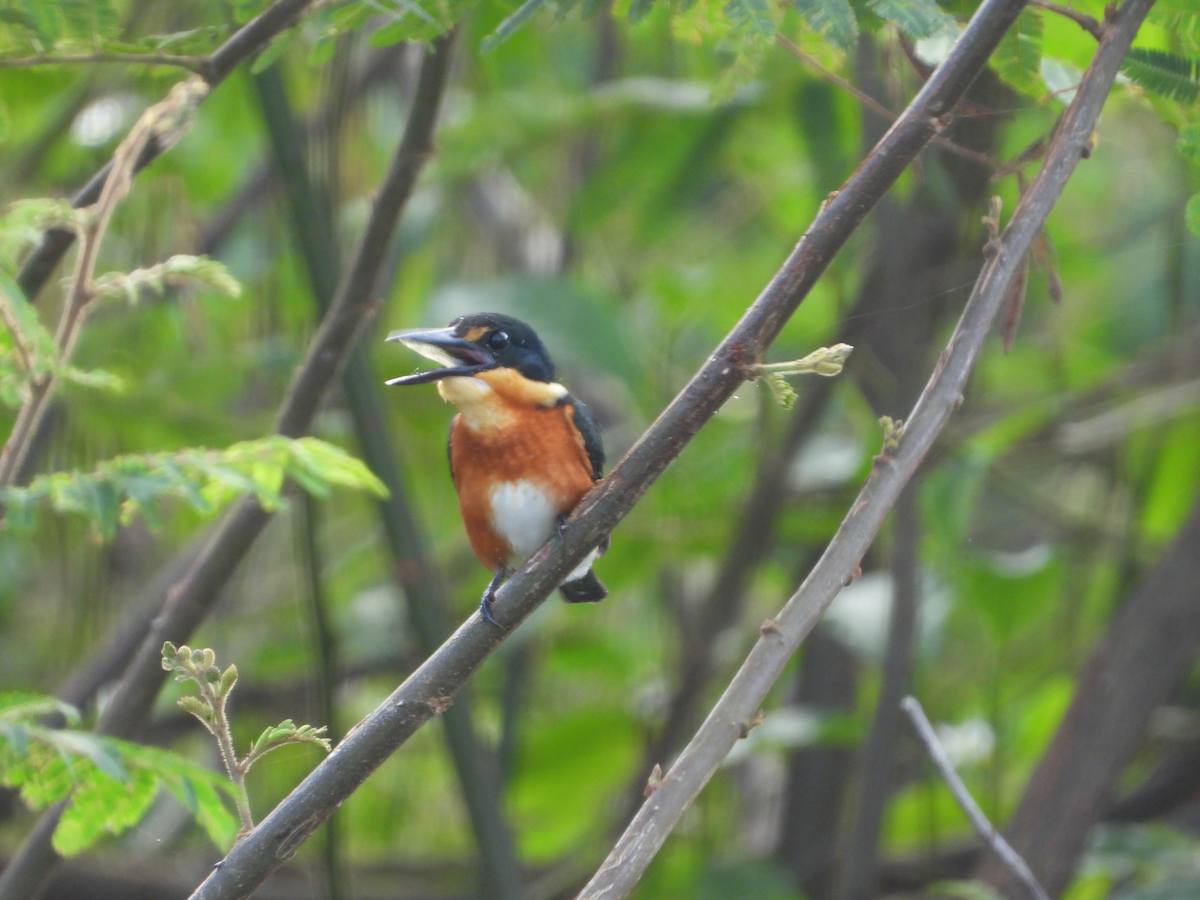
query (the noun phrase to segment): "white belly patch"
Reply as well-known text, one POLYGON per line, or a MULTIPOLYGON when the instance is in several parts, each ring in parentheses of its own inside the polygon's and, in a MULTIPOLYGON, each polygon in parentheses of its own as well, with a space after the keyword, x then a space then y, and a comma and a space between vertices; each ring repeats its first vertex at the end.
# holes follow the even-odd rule
POLYGON ((556 517, 555 505, 551 496, 529 480, 520 480, 515 482, 503 482, 495 486, 491 491, 492 522, 493 530, 507 541, 511 549, 508 565, 513 569, 526 561, 535 551, 543 545, 553 531, 556 517))

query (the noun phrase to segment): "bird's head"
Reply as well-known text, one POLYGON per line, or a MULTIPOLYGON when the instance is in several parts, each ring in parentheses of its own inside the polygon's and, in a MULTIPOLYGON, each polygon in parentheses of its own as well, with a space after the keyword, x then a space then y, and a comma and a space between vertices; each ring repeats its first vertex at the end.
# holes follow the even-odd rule
POLYGON ((389 334, 387 341, 398 341, 443 367, 388 380, 387 385, 408 385, 429 383, 447 378, 469 376, 495 369, 513 369, 529 380, 543 382, 555 382, 554 367, 540 339, 530 326, 510 316, 496 313, 476 313, 455 318, 447 327, 439 329, 398 331, 389 334))

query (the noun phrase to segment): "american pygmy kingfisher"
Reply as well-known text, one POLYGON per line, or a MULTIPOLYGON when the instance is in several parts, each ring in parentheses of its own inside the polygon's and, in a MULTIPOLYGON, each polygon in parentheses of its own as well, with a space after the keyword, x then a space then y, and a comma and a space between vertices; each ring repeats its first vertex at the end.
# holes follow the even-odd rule
MULTIPOLYGON (((494 575, 481 600, 481 616, 497 625, 490 608, 495 592, 507 577, 548 540, 602 473, 604 454, 598 426, 589 409, 556 380, 554 367, 544 346, 532 328, 513 317, 495 313, 480 313, 455 318, 446 329, 395 331, 386 340, 399 342, 444 367, 389 380, 388 385, 413 385, 437 381, 439 394, 460 410, 452 422, 449 441, 450 468, 470 544, 478 558, 494 575)), ((566 602, 597 602, 609 592, 590 569, 593 561, 607 549, 607 539, 570 573, 559 589, 566 602)))

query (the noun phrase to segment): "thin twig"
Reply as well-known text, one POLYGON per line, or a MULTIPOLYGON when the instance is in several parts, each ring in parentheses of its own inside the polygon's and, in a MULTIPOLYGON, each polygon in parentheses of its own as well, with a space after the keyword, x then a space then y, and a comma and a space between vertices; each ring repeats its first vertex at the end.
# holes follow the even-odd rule
MULTIPOLYGON (((400 215, 410 196, 418 175, 432 152, 432 136, 449 68, 450 40, 438 38, 423 64, 404 134, 379 191, 369 219, 335 299, 292 382, 277 418, 277 432, 293 438, 307 433, 328 388, 336 376, 371 309, 375 282, 400 215)), ((212 609, 222 589, 272 516, 251 496, 236 502, 188 569, 168 591, 168 601, 138 649, 102 713, 96 730, 105 735, 128 736, 145 720, 166 675, 161 668, 161 647, 167 639, 185 640, 212 609)), ((46 809, 0 876, 0 900, 23 900, 36 895, 57 858, 51 837, 65 805, 61 803, 46 809)))
MULTIPOLYGON (((218 696, 212 685, 205 680, 198 680, 196 684, 212 711, 212 722, 201 720, 216 739, 222 759, 229 777, 236 789, 235 802, 241 823, 240 833, 245 833, 252 829, 254 824, 245 782, 245 777, 248 766, 238 759, 234 745, 232 733, 226 709, 227 696, 218 696)), ((250 761, 248 756, 246 763, 250 761)))
POLYGON ((21 359, 23 367, 31 379, 36 379, 34 356, 30 348, 27 344, 16 312, 12 307, 12 301, 4 291, 0 288, 0 314, 12 337, 14 345, 21 359))
POLYGON ((1048 0, 1029 0, 1030 5, 1038 7, 1058 14, 1074 21, 1084 30, 1093 36, 1098 42, 1104 38, 1105 27, 1100 21, 1091 16, 1059 3, 1048 0))
POLYGON ((979 836, 988 844, 1025 886, 1036 900, 1051 900, 1028 866, 981 810, 947 756, 919 701, 914 696, 907 696, 900 703, 901 708, 908 716, 935 766, 979 836))
MULTIPOLYGON (((893 122, 897 119, 897 115, 872 97, 859 89, 851 82, 826 68, 813 56, 780 33, 776 33, 776 40, 790 54, 813 69, 825 81, 849 93, 862 104, 887 120, 893 122)), ((936 135, 930 140, 933 144, 952 153, 974 161, 993 169, 997 169, 1000 163, 987 154, 968 148, 940 135, 936 135)))
MULTIPOLYGON (((292 25, 314 0, 277 0, 273 4, 241 28, 211 54, 203 59, 199 73, 213 89, 239 65, 278 34, 292 25)), ((44 233, 40 245, 25 259, 18 277, 18 282, 28 299, 33 302, 75 239, 74 233, 66 229, 52 228, 44 233)), ((89 207, 99 199, 112 166, 111 160, 96 173, 71 200, 73 208, 89 207)), ((134 169, 134 175, 168 148, 152 140, 137 159, 134 169)))
MULTIPOLYGON (((759 640, 707 719, 635 817, 578 900, 622 900, 631 891, 677 822, 750 724, 790 658, 855 571, 897 498, 961 401, 962 394, 998 312, 1010 282, 1078 161, 1085 156, 1093 131, 1120 64, 1153 0, 1129 0, 1116 16, 1056 134, 1041 171, 1018 206, 1002 238, 987 248, 990 258, 894 452, 881 454, 857 499, 812 572, 776 617, 765 623, 759 640)), ((969 25, 968 34, 990 7, 986 1, 969 25)), ((1022 4, 1008 11, 1015 17, 1022 4)))
MULTIPOLYGON (((137 161, 150 141, 157 140, 165 147, 173 145, 189 127, 197 105, 208 92, 208 86, 201 78, 193 77, 175 86, 165 99, 146 110, 114 153, 112 164, 94 211, 85 227, 70 289, 64 303, 55 337, 57 366, 65 366, 69 362, 86 312, 94 297, 93 278, 100 246, 117 205, 128 194, 137 161)), ((20 471, 58 384, 58 376, 52 373, 45 378, 31 380, 29 397, 22 407, 0 454, 0 487, 12 485, 20 471)))
POLYGON ((840 249, 952 111, 1022 8, 1024 0, 985 0, 951 52, 904 113, 836 195, 828 201, 777 274, 692 379, 612 472, 586 496, 559 535, 551 539, 498 592, 492 609, 500 628, 474 614, 365 720, 225 858, 193 895, 196 900, 227 900, 248 895, 343 801, 397 748, 429 720, 447 709, 455 694, 512 630, 536 609, 578 563, 629 512, 656 479, 745 380, 840 249))
POLYGON ((171 66, 184 68, 199 74, 204 74, 206 57, 165 54, 110 53, 95 53, 76 55, 56 55, 50 54, 25 57, 0 57, 0 68, 24 68, 40 66, 106 63, 118 63, 171 66))
POLYGON ((835 896, 847 900, 876 896, 880 836, 885 812, 895 786, 896 739, 901 726, 898 705, 910 687, 919 592, 918 573, 920 545, 920 521, 918 481, 914 480, 899 497, 893 514, 892 529, 893 557, 891 565, 893 586, 887 640, 882 668, 879 696, 868 733, 860 751, 857 765, 859 785, 847 834, 845 858, 835 896))

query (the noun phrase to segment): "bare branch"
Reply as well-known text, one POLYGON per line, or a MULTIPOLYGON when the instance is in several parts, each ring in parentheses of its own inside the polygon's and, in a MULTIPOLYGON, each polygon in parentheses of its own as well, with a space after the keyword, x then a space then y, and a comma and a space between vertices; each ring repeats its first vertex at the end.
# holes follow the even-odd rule
MULTIPOLYGON (((810 575, 764 631, 750 655, 691 742, 635 818, 577 900, 620 900, 629 894, 688 805, 709 780, 758 709, 788 660, 856 569, 890 509, 958 405, 968 379, 994 321, 1011 280, 1076 164, 1087 154, 1091 135, 1120 63, 1154 0, 1131 0, 1118 12, 1057 132, 1043 166, 1028 193, 1022 199, 1002 239, 989 246, 990 257, 943 355, 913 412, 894 454, 882 454, 845 520, 810 575)), ((960 43, 990 10, 987 2, 979 10, 960 43)))
MULTIPOLYGON (((360 348, 351 354, 342 377, 342 384, 363 459, 388 488, 388 496, 377 504, 395 578, 405 598, 422 656, 433 653, 448 634, 442 581, 428 556, 426 534, 412 505, 386 422, 386 410, 366 353, 360 348)), ((272 65, 254 78, 282 181, 291 205, 291 217, 319 309, 327 308, 337 284, 339 266, 331 212, 310 179, 302 151, 303 142, 277 68, 272 65)), ((476 734, 469 702, 461 701, 447 713, 445 733, 479 850, 485 891, 493 900, 512 900, 521 896, 520 869, 490 761, 476 734)))
POLYGON ((912 696, 907 696, 901 702, 900 707, 908 716, 935 766, 979 836, 987 843, 1026 887, 1035 900, 1051 900, 1024 861, 987 818, 974 800, 966 786, 955 770, 919 702, 912 696))
MULTIPOLYGON (((868 94, 862 91, 851 82, 826 68, 814 57, 806 52, 780 33, 776 33, 776 40, 789 53, 797 59, 809 66, 826 82, 847 92, 862 104, 888 121, 893 122, 897 119, 897 115, 868 94)), ((1000 164, 990 156, 963 146, 940 135, 935 135, 930 142, 947 151, 982 164, 993 170, 998 169, 1000 164)))
POLYGON ((198 74, 205 74, 206 57, 149 53, 145 54, 133 53, 94 53, 75 55, 57 55, 49 54, 26 57, 0 57, 0 68, 26 68, 40 66, 109 63, 117 63, 170 66, 185 68, 198 74))
POLYGON ((548 596, 576 564, 617 524, 706 422, 750 374, 779 331, 859 224, 951 113, 1006 30, 1024 6, 1023 0, 985 0, 950 54, 904 113, 839 193, 830 199, 776 276, 691 381, 613 471, 582 502, 557 539, 552 539, 498 591, 493 609, 499 629, 474 614, 436 653, 351 733, 259 826, 239 843, 192 896, 209 900, 246 896, 301 845, 302 841, 396 749, 433 716, 446 710, 458 690, 506 636, 548 596))

